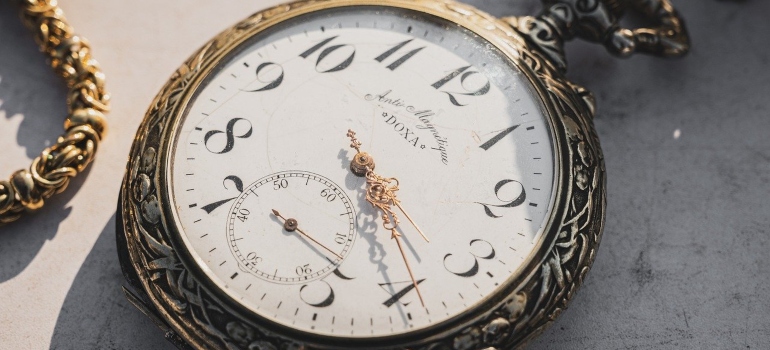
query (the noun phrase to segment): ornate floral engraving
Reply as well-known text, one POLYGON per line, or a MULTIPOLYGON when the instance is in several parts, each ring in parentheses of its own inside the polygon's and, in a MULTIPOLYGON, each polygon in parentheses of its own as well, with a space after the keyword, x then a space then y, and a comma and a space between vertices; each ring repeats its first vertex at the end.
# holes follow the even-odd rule
POLYGON ((562 147, 569 172, 566 185, 567 207, 559 225, 554 226, 558 233, 543 261, 531 279, 525 282, 518 291, 506 298, 483 317, 478 319, 450 341, 446 340, 421 348, 426 350, 435 348, 460 349, 508 349, 521 346, 544 331, 566 308, 577 290, 581 285, 594 260, 601 237, 604 222, 605 196, 605 172, 602 153, 592 122, 594 108, 592 95, 586 90, 566 81, 542 52, 529 50, 524 46, 519 46, 522 61, 544 84, 550 100, 557 112, 556 129, 564 133, 566 143, 562 147))
POLYGON ((267 332, 233 310, 229 309, 202 286, 182 264, 168 237, 169 233, 162 216, 162 208, 158 202, 163 186, 158 183, 158 173, 164 161, 158 157, 159 150, 171 127, 170 123, 184 93, 206 64, 213 62, 222 49, 235 39, 257 28, 269 19, 316 1, 306 1, 277 7, 254 15, 216 37, 195 54, 173 74, 168 83, 156 97, 147 113, 131 152, 131 160, 122 194, 125 221, 123 229, 127 239, 130 258, 145 290, 161 317, 192 346, 203 348, 249 349, 303 349, 302 345, 291 340, 267 332))
POLYGON ((562 73, 566 72, 567 66, 563 43, 576 37, 593 42, 603 44, 608 51, 616 56, 627 57, 635 53, 644 53, 662 56, 681 56, 689 51, 689 37, 682 19, 669 0, 632 0, 628 1, 610 0, 542 0, 547 7, 538 17, 505 18, 509 22, 546 54, 562 73), (619 26, 619 19, 627 8, 633 9, 646 18, 656 23, 657 27, 630 30, 619 26))
MULTIPOLYGON (((594 259, 603 227, 605 202, 604 192, 605 180, 603 161, 597 137, 592 126, 593 100, 588 92, 567 82, 544 54, 531 50, 512 27, 472 8, 449 0, 392 0, 392 4, 420 8, 444 15, 470 27, 501 39, 504 50, 516 56, 522 69, 528 70, 539 80, 544 93, 543 99, 553 116, 553 126, 558 137, 557 144, 565 168, 562 189, 564 208, 552 224, 551 240, 544 243, 545 255, 523 274, 528 277, 510 295, 500 296, 500 301, 468 322, 446 326, 436 332, 429 342, 419 340, 407 343, 382 344, 380 348, 404 348, 429 350, 508 349, 524 344, 545 329, 566 307, 581 284, 594 259)), ((269 24, 272 19, 319 4, 336 3, 328 0, 312 0, 283 5, 254 15, 214 38, 177 70, 153 102, 137 134, 121 194, 124 221, 118 225, 125 235, 130 263, 128 267, 135 272, 155 313, 190 345, 198 348, 285 350, 346 347, 344 343, 319 346, 272 331, 230 306, 209 290, 203 276, 196 276, 186 268, 172 243, 173 225, 169 225, 170 213, 165 213, 161 201, 165 185, 160 183, 165 166, 164 148, 173 131, 173 123, 185 93, 192 83, 234 43, 258 29, 269 24)), ((374 4, 371 0, 345 1, 345 3, 374 4)))

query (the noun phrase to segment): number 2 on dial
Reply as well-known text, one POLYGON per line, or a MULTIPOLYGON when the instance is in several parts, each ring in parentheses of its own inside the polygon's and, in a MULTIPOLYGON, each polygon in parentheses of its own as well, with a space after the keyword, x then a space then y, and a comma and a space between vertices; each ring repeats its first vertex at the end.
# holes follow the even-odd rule
POLYGON ((506 179, 498 182, 494 189, 495 196, 503 203, 495 205, 477 202, 479 204, 483 206, 485 211, 486 215, 492 218, 499 218, 503 215, 498 215, 493 212, 490 207, 503 208, 511 208, 519 206, 525 202, 526 198, 526 192, 524 187, 521 182, 514 180, 506 179), (512 200, 508 202, 500 198, 500 190, 505 186, 512 183, 515 183, 519 185, 521 189, 520 193, 517 197, 512 200))

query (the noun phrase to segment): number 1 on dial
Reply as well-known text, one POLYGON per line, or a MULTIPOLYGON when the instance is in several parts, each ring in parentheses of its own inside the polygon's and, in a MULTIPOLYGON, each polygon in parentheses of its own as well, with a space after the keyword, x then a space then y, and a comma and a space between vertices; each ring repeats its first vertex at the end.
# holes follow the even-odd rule
POLYGON ((496 135, 492 138, 480 146, 480 148, 484 149, 486 151, 488 150, 509 134, 519 127, 521 125, 515 125, 511 127, 503 130, 496 135))

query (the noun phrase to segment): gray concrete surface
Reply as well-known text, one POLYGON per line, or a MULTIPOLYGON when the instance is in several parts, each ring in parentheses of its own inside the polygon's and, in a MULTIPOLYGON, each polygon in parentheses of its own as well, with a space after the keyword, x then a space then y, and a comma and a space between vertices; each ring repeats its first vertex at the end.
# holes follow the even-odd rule
MULTIPOLYGON (((608 211, 604 238, 594 268, 569 309, 529 348, 534 349, 770 349, 770 265, 767 260, 770 235, 770 1, 756 0, 733 2, 710 0, 674 0, 687 19, 693 42, 692 54, 680 61, 641 57, 620 61, 609 56, 601 47, 585 44, 571 44, 569 77, 593 90, 600 105, 596 124, 605 154, 608 177, 608 211)), ((50 344, 51 349, 151 349, 170 348, 159 331, 124 300, 119 290, 122 280, 115 252, 114 216, 106 223, 77 273, 60 309, 50 312, 58 315, 50 344)), ((4 131, 2 138, 15 134, 17 141, 32 157, 60 132, 58 120, 53 128, 44 126, 61 111, 63 95, 59 82, 51 76, 6 3, 0 5, 0 90, 1 110, 15 109, 27 115, 17 133, 4 131)), ((0 234, 0 285, 16 277, 40 253, 45 241, 57 234, 58 222, 68 217, 69 196, 57 199, 35 219, 13 225, 0 234)), ((513 4, 491 0, 467 1, 496 15, 531 13, 536 7, 532 1, 513 4)), ((3 174, 25 164, 0 164, 3 174)), ((14 337, 0 332, 0 348, 14 337)), ((135 130, 118 130, 132 135, 135 130)), ((114 203, 102 203, 111 209, 114 203)))

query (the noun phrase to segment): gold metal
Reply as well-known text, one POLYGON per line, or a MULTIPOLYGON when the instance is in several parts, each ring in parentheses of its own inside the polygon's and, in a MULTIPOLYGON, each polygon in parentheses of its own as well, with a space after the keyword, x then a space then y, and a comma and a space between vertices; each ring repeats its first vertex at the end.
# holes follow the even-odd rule
POLYGON ((368 171, 374 170, 376 166, 372 157, 367 153, 360 150, 361 143, 355 139, 355 133, 349 130, 348 135, 351 139, 351 143, 350 147, 357 151, 356 155, 351 162, 350 167, 351 171, 357 176, 361 177, 365 177, 368 171))
MULTIPOLYGON (((391 205, 398 207, 401 211, 420 234, 426 242, 430 242, 427 237, 408 214, 404 210, 397 197, 395 192, 399 190, 399 182, 397 178, 386 178, 382 177, 373 171, 374 168, 364 167, 364 176, 367 182, 366 200, 376 208, 383 212, 383 225, 387 230, 395 230, 400 222, 395 212, 391 209, 391 205)), ((374 163, 373 157, 367 153, 361 152, 360 148, 362 144, 355 136, 357 134, 352 130, 348 130, 347 135, 351 140, 351 148, 355 149, 357 153, 351 162, 351 170, 360 166, 359 160, 368 159, 370 163, 374 163)))
POLYGON ((373 157, 366 153, 362 152, 360 148, 362 144, 355 136, 355 132, 349 129, 347 135, 351 141, 350 147, 358 151, 351 162, 350 169, 357 175, 356 171, 364 170, 364 176, 367 182, 366 199, 373 207, 382 211, 383 227, 391 232, 391 239, 395 240, 404 261, 414 287, 424 308, 425 304, 424 301, 404 250, 401 241, 401 235, 398 231, 399 220, 395 212, 391 209, 391 205, 397 206, 404 214, 426 241, 430 241, 403 209, 395 193, 398 189, 399 181, 395 178, 384 178, 375 173, 372 168, 365 166, 361 168, 361 164, 368 163, 374 164, 373 157))
POLYGON ((394 205, 396 205, 408 220, 420 234, 425 240, 427 242, 431 242, 411 217, 403 208, 400 201, 394 199, 394 205))
POLYGON ((315 239, 298 227, 298 220, 291 218, 285 218, 276 210, 272 208, 272 213, 278 218, 282 219, 284 222, 284 227, 287 231, 292 232, 296 230, 298 232, 307 239, 318 245, 334 255, 339 259, 343 259, 343 257, 315 239))
POLYGON ((391 231, 393 240, 394 238, 396 242, 407 269, 416 292, 418 296, 422 306, 425 307, 425 303, 421 293, 417 282, 415 278, 411 268, 405 252, 402 245, 400 237, 400 233, 397 232, 396 228, 392 228, 391 231))
POLYGON ((91 56, 91 48, 85 39, 74 34, 73 28, 67 23, 63 12, 57 5, 56 0, 23 0, 21 4, 21 17, 26 26, 33 31, 41 52, 47 56, 54 71, 64 79, 69 89, 67 101, 68 107, 68 115, 64 123, 65 132, 54 144, 43 151, 40 156, 34 159, 29 169, 16 171, 7 182, 0 180, 0 227, 20 218, 24 212, 38 209, 43 206, 46 199, 65 190, 71 179, 84 170, 93 161, 98 145, 106 134, 107 126, 104 114, 109 111, 109 96, 105 89, 105 78, 97 62, 91 56))

